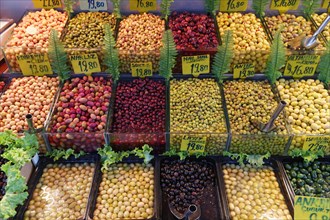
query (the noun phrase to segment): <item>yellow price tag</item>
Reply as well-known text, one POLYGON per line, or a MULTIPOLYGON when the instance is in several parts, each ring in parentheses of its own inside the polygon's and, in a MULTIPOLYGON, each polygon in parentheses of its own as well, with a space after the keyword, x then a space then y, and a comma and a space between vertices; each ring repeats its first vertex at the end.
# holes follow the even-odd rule
POLYGON ((329 12, 330 4, 330 0, 323 0, 323 2, 321 8, 328 9, 328 13, 329 12))
POLYGON ((130 10, 142 12, 145 12, 150 11, 157 10, 157 1, 155 0, 130 0, 129 4, 130 6, 130 10))
POLYGON ((273 10, 277 10, 281 12, 285 12, 289 10, 297 10, 299 6, 300 2, 300 0, 272 0, 271 2, 270 9, 273 10))
POLYGON ((252 64, 236 64, 234 65, 233 78, 236 79, 241 78, 243 79, 249 77, 253 77, 255 73, 255 66, 252 64))
POLYGON ((308 197, 310 196, 300 196, 296 195, 294 201, 294 219, 297 220, 329 220, 330 212, 330 198, 308 197))
POLYGON ((182 73, 185 75, 191 74, 196 77, 197 77, 201 74, 206 74, 210 72, 210 55, 199 55, 195 56, 183 56, 182 59, 182 73))
POLYGON ((180 150, 182 151, 186 151, 190 153, 203 152, 205 151, 206 141, 207 138, 205 137, 195 137, 184 135, 182 139, 181 144, 180 150))
POLYGON ((27 75, 42 76, 53 73, 52 70, 48 57, 46 54, 28 54, 24 55, 20 55, 16 56, 18 63, 23 74, 23 75, 27 75))
POLYGON ((284 76, 291 76, 294 78, 300 78, 304 76, 313 76, 320 60, 320 56, 318 55, 290 55, 288 57, 284 73, 284 76))
POLYGON ((330 136, 306 136, 305 139, 303 146, 303 150, 315 151, 319 150, 323 150, 326 152, 330 151, 330 136))
POLYGON ((62 6, 61 0, 32 0, 33 3, 35 8, 43 8, 47 9, 56 8, 61 8, 62 6))
POLYGON ((248 4, 248 0, 223 0, 221 1, 220 2, 220 11, 225 12, 243 11, 246 11, 247 9, 248 4))
POLYGON ((132 75, 134 77, 146 78, 144 77, 152 76, 153 72, 152 71, 152 62, 146 62, 144 63, 131 63, 131 67, 132 75))
POLYGON ((70 55, 69 58, 71 62, 74 72, 75 73, 83 73, 88 75, 94 72, 100 72, 101 70, 97 54, 95 53, 89 53, 91 54, 75 55, 70 55))

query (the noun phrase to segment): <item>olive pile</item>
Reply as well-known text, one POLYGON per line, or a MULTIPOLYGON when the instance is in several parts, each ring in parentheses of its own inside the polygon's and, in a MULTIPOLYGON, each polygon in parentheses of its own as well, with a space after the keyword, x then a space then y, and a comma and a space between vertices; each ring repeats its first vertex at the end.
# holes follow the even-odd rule
POLYGON ((295 162, 293 163, 287 163, 284 165, 285 169, 290 181, 296 195, 306 196, 321 197, 330 198, 330 163, 314 162, 309 164, 302 162, 295 162))
POLYGON ((266 166, 259 168, 255 168, 249 164, 242 166, 231 164, 225 164, 223 167, 223 171, 226 191, 231 219, 235 220, 254 219, 279 219, 283 220, 288 219, 292 219, 283 195, 282 196, 281 190, 272 167, 266 166))
MULTIPOLYGON (((200 205, 205 201, 201 198, 205 192, 204 189, 211 187, 215 185, 215 172, 212 166, 207 162, 203 160, 201 161, 187 161, 189 160, 179 161, 175 160, 173 161, 165 159, 161 164, 161 187, 169 202, 179 213, 184 213, 191 204, 200 205)), ((208 200, 211 200, 214 195, 205 195, 208 200)))
POLYGON ((28 220, 47 219, 59 219, 66 220, 83 218, 85 214, 94 174, 94 164, 85 163, 81 164, 76 163, 74 164, 49 164, 43 171, 43 173, 33 193, 33 197, 29 203, 28 208, 24 215, 24 219, 28 220))
POLYGON ((240 80, 238 81, 226 81, 224 84, 224 90, 231 129, 233 134, 231 146, 231 150, 235 152, 239 152, 263 154, 269 151, 273 154, 279 154, 283 153, 288 137, 286 137, 287 131, 285 125, 284 116, 282 113, 275 122, 275 126, 277 126, 277 130, 268 134, 265 133, 256 128, 250 121, 254 119, 262 122, 263 123, 267 123, 278 104, 270 85, 267 81, 249 81, 251 80, 244 81, 240 80))
POLYGON ((96 208, 94 212, 94 220, 117 219, 150 219, 154 213, 154 167, 150 164, 146 165, 138 163, 132 163, 130 164, 124 163, 112 165, 107 172, 103 173, 98 195, 97 200, 96 208))
MULTIPOLYGON (((204 79, 190 78, 186 80, 171 80, 170 85, 170 121, 171 123, 170 128, 171 132, 176 132, 184 134, 191 133, 210 133, 208 134, 199 135, 202 137, 207 137, 206 150, 209 153, 219 153, 224 146, 227 137, 219 137, 219 134, 226 134, 226 129, 219 86, 214 79, 206 78, 204 79)), ((179 143, 182 139, 182 135, 171 135, 171 146, 178 148, 179 143)))
MULTIPOLYGON (((4 172, 0 170, 0 201, 1 201, 5 193, 5 187, 7 182, 7 178, 4 172)), ((7 162, 7 160, 1 157, 1 156, 4 152, 4 148, 6 147, 0 145, 0 163, 0 167, 7 162)))

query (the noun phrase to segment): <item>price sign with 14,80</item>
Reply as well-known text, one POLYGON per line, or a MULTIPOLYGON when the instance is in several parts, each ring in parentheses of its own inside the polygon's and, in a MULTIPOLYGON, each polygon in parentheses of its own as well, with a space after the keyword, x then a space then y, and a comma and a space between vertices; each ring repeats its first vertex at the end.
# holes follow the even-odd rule
POLYGON ((306 136, 305 139, 303 146, 303 150, 313 151, 324 150, 325 152, 329 152, 330 150, 330 136, 306 136))
POLYGON ((157 10, 157 1, 155 0, 130 0, 129 4, 130 6, 130 10, 142 12, 152 11, 153 10, 157 10))
POLYGON ((206 74, 210 72, 210 55, 206 54, 208 55, 185 56, 183 56, 182 59, 182 72, 184 75, 188 75, 191 74, 196 77, 197 77, 201 74, 206 74))
POLYGON ((75 74, 82 73, 87 74, 87 75, 92 73, 95 72, 100 72, 101 70, 97 54, 95 53, 89 53, 91 54, 75 55, 70 55, 69 58, 72 64, 73 69, 75 74))
POLYGON ((80 9, 82 10, 95 11, 106 10, 108 9, 107 5, 107 1, 105 0, 79 0, 80 4, 80 9))
POLYGON ((152 71, 152 62, 147 62, 143 63, 131 63, 131 67, 132 75, 133 77, 137 77, 144 78, 148 76, 152 76, 153 72, 152 71))
POLYGON ((294 202, 294 219, 299 220, 330 220, 330 198, 323 198, 317 197, 303 196, 295 195, 294 202))
POLYGON ((44 76, 44 75, 53 74, 52 70, 47 54, 27 54, 25 55, 19 55, 16 57, 19 65, 24 76, 25 75, 44 76))
POLYGON ((223 12, 227 12, 242 11, 246 11, 247 9, 248 4, 248 0, 224 0, 220 1, 220 11, 223 12))
POLYGON ((287 62, 284 73, 284 76, 291 76, 294 78, 300 78, 306 76, 313 76, 320 60, 320 56, 318 55, 291 55, 289 56, 288 57, 287 62))
POLYGON ((300 0, 272 0, 271 2, 270 9, 273 10, 277 10, 281 12, 285 12, 289 10, 297 10, 299 6, 300 2, 300 0))
POLYGON ((186 151, 189 153, 204 152, 205 150, 206 142, 207 138, 205 137, 196 137, 184 135, 182 139, 181 144, 180 150, 182 151, 186 151))
POLYGON ((236 64, 234 65, 233 78, 235 79, 239 79, 239 78, 243 79, 249 77, 253 77, 255 74, 255 68, 253 64, 236 64))
POLYGON ((61 0, 32 0, 33 3, 35 8, 43 8, 47 9, 56 8, 61 8, 62 6, 61 0))

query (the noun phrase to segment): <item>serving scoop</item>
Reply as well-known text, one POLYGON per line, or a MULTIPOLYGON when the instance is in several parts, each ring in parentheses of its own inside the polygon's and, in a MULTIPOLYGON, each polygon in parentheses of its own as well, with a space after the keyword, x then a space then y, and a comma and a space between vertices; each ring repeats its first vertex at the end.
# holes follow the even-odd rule
POLYGON ((317 41, 318 35, 322 32, 329 22, 330 20, 330 16, 328 15, 324 20, 319 27, 311 37, 304 37, 301 41, 301 47, 307 49, 312 49, 316 47, 319 43, 317 41))
POLYGON ((172 206, 170 202, 168 204, 171 212, 177 219, 182 220, 199 220, 201 215, 201 209, 199 205, 191 204, 185 212, 184 214, 183 214, 179 212, 172 206))
POLYGON ((275 121, 283 110, 287 103, 285 101, 281 100, 278 105, 268 122, 266 124, 262 122, 255 119, 250 119, 251 124, 259 130, 267 133, 275 130, 276 128, 276 126, 274 124, 275 121))

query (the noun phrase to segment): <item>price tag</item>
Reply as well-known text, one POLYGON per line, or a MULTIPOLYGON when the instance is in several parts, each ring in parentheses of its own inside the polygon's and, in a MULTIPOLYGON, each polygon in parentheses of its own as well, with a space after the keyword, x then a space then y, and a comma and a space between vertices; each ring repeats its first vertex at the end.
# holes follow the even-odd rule
POLYGON ((108 9, 107 2, 106 0, 79 0, 81 10, 96 11, 104 10, 105 12, 108 9))
POLYGON ((132 75, 133 77, 137 77, 144 78, 148 76, 152 76, 152 62, 148 62, 144 63, 131 63, 131 67, 132 75))
POLYGON ((294 202, 294 219, 299 220, 329 220, 330 212, 330 198, 323 198, 304 196, 297 196, 296 194, 294 202))
POLYGON ((285 12, 289 10, 297 10, 299 6, 300 2, 300 0, 272 0, 271 2, 270 9, 273 10, 277 10, 281 12, 285 12))
POLYGON ((83 73, 88 75, 94 72, 100 72, 101 70, 97 54, 95 53, 89 53, 91 54, 77 55, 70 55, 69 59, 70 59, 74 72, 75 73, 83 73))
POLYGON ((319 150, 323 150, 326 152, 330 150, 330 136, 308 136, 304 138, 306 139, 305 140, 303 146, 303 150, 315 151, 319 150))
POLYGON ((199 55, 195 56, 183 56, 182 59, 182 73, 185 75, 191 74, 196 77, 197 77, 201 74, 206 74, 210 72, 210 55, 199 55))
POLYGON ((47 9, 56 8, 61 8, 62 6, 61 0, 32 0, 33 3, 35 8, 43 8, 47 9))
POLYGON ((225 1, 220 1, 220 11, 225 12, 243 11, 246 11, 247 9, 248 4, 248 0, 223 0, 225 1))
POLYGON ((235 64, 234 66, 233 77, 234 79, 243 78, 243 79, 249 77, 253 77, 255 73, 255 68, 253 64, 235 64))
POLYGON ((288 56, 287 62, 284 73, 284 76, 291 76, 295 78, 300 78, 304 76, 310 76, 314 75, 315 72, 317 67, 320 60, 320 56, 318 55, 292 55, 288 56))
POLYGON ((27 75, 42 76, 53 73, 52 70, 48 57, 46 54, 28 54, 26 55, 20 55, 16 56, 19 65, 21 70, 22 70, 23 75, 27 75))
POLYGON ((203 152, 205 151, 206 141, 207 138, 205 137, 193 137, 185 135, 184 135, 182 139, 181 144, 180 150, 182 151, 186 151, 190 153, 203 152))
POLYGON ((328 9, 328 13, 329 12, 330 2, 330 0, 323 0, 321 8, 328 9))
POLYGON ((152 11, 153 10, 157 10, 157 1, 155 0, 130 0, 129 4, 130 6, 130 10, 142 12, 152 11))

